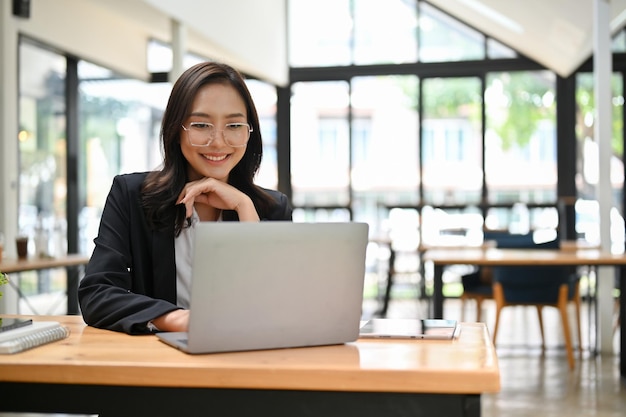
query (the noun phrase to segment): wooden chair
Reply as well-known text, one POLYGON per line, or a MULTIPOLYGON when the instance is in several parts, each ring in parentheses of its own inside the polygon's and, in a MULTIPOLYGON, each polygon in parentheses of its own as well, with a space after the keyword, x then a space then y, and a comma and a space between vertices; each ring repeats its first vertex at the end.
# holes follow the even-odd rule
POLYGON ((498 331, 501 311, 504 307, 521 305, 526 306, 534 306, 537 310, 542 341, 542 349, 545 349, 545 343, 542 314, 543 307, 548 306, 556 307, 559 311, 563 327, 568 362, 571 369, 575 367, 572 341, 569 323, 568 307, 569 301, 575 304, 578 335, 579 350, 582 345, 581 340, 579 277, 570 267, 548 266, 520 266, 518 267, 493 267, 493 295, 496 306, 496 314, 493 339, 495 345, 498 331))
MULTIPOLYGON (((461 321, 465 320, 465 306, 468 301, 474 301, 476 305, 476 321, 481 322, 482 305, 483 301, 493 299, 493 292, 492 269, 488 267, 480 267, 474 272, 461 276, 461 280, 463 288, 463 292, 460 297, 461 303, 461 321)), ((484 230, 484 242, 495 242, 495 246, 501 248, 527 247, 533 245, 533 233, 517 234, 504 230, 484 230)))

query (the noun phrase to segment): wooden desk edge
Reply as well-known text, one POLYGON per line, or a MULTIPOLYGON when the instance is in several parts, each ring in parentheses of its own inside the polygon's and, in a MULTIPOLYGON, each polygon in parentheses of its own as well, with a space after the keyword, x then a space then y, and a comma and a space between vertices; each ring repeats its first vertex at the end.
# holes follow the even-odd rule
POLYGON ((13 273, 38 270, 56 268, 60 268, 86 265, 89 261, 90 257, 79 254, 69 254, 65 256, 50 258, 39 258, 33 257, 25 259, 3 259, 0 263, 0 271, 7 273, 13 273))
MULTIPOLYGON (((131 336, 110 332, 114 337, 130 338, 126 349, 135 350, 134 355, 144 346, 147 356, 157 354, 163 361, 132 362, 131 358, 117 363, 114 359, 99 360, 108 354, 112 341, 101 342, 108 331, 87 327, 79 316, 42 316, 39 320, 57 320, 70 327, 72 333, 68 339, 14 355, 0 355, 0 381, 16 382, 165 387, 275 389, 286 390, 374 392, 477 394, 498 392, 500 388, 500 376, 495 349, 489 340, 488 332, 482 323, 463 323, 460 340, 464 329, 475 333, 469 346, 485 343, 485 348, 474 349, 485 365, 483 369, 416 369, 369 368, 361 362, 351 363, 331 369, 323 366, 322 360, 298 363, 302 350, 274 350, 259 360, 250 360, 250 356, 241 356, 242 361, 234 360, 236 354, 222 354, 216 366, 203 366, 208 355, 187 355, 163 344, 153 336, 131 336), (94 352, 94 359, 76 350, 85 329, 100 336, 88 344, 94 352)), ((318 358, 323 357, 323 349, 330 348, 327 352, 339 352, 330 347, 313 348, 318 358)), ((375 342, 360 340, 351 345, 358 347, 355 358, 359 360, 359 345, 375 342)), ((466 341, 441 342, 442 349, 448 344, 467 343, 466 341)))
POLYGON ((427 250, 422 258, 426 262, 431 262, 435 265, 443 266, 464 264, 475 265, 507 266, 542 265, 602 266, 615 266, 626 265, 626 254, 616 254, 595 249, 566 250, 552 249, 505 249, 493 248, 485 249, 468 248, 455 250, 437 249, 427 250), (535 256, 528 256, 530 254, 535 256))

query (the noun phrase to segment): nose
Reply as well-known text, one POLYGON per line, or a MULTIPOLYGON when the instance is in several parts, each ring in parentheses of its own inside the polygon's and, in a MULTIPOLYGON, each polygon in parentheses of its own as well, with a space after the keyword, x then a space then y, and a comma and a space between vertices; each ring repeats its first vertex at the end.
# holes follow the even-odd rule
POLYGON ((218 137, 221 139, 224 144, 228 144, 227 143, 225 139, 225 135, 224 130, 213 129, 213 132, 210 133, 209 138, 210 139, 207 145, 208 146, 212 144, 218 137))

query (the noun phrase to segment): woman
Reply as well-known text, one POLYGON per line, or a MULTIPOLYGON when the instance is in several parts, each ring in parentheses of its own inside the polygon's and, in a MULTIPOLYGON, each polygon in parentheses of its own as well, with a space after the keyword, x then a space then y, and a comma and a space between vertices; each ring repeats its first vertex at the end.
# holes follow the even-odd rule
POLYGON ((92 326, 134 334, 141 334, 156 331, 186 331, 188 326, 189 291, 194 224, 199 221, 235 221, 292 220, 292 209, 285 195, 276 191, 263 189, 252 182, 261 163, 262 145, 258 115, 244 80, 236 70, 224 64, 208 62, 198 64, 185 71, 174 85, 162 120, 161 136, 164 158, 161 170, 115 176, 104 208, 94 250, 80 284, 78 295, 84 321, 92 326))

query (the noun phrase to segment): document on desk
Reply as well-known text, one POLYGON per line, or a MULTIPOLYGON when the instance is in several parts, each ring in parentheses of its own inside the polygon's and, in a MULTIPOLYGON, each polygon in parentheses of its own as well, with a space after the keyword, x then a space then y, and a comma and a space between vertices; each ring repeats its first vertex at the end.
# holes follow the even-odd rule
POLYGON ((0 333, 0 354, 12 354, 33 348, 45 344, 64 339, 69 336, 70 332, 68 328, 55 321, 33 321, 30 325, 10 330, 0 333))

